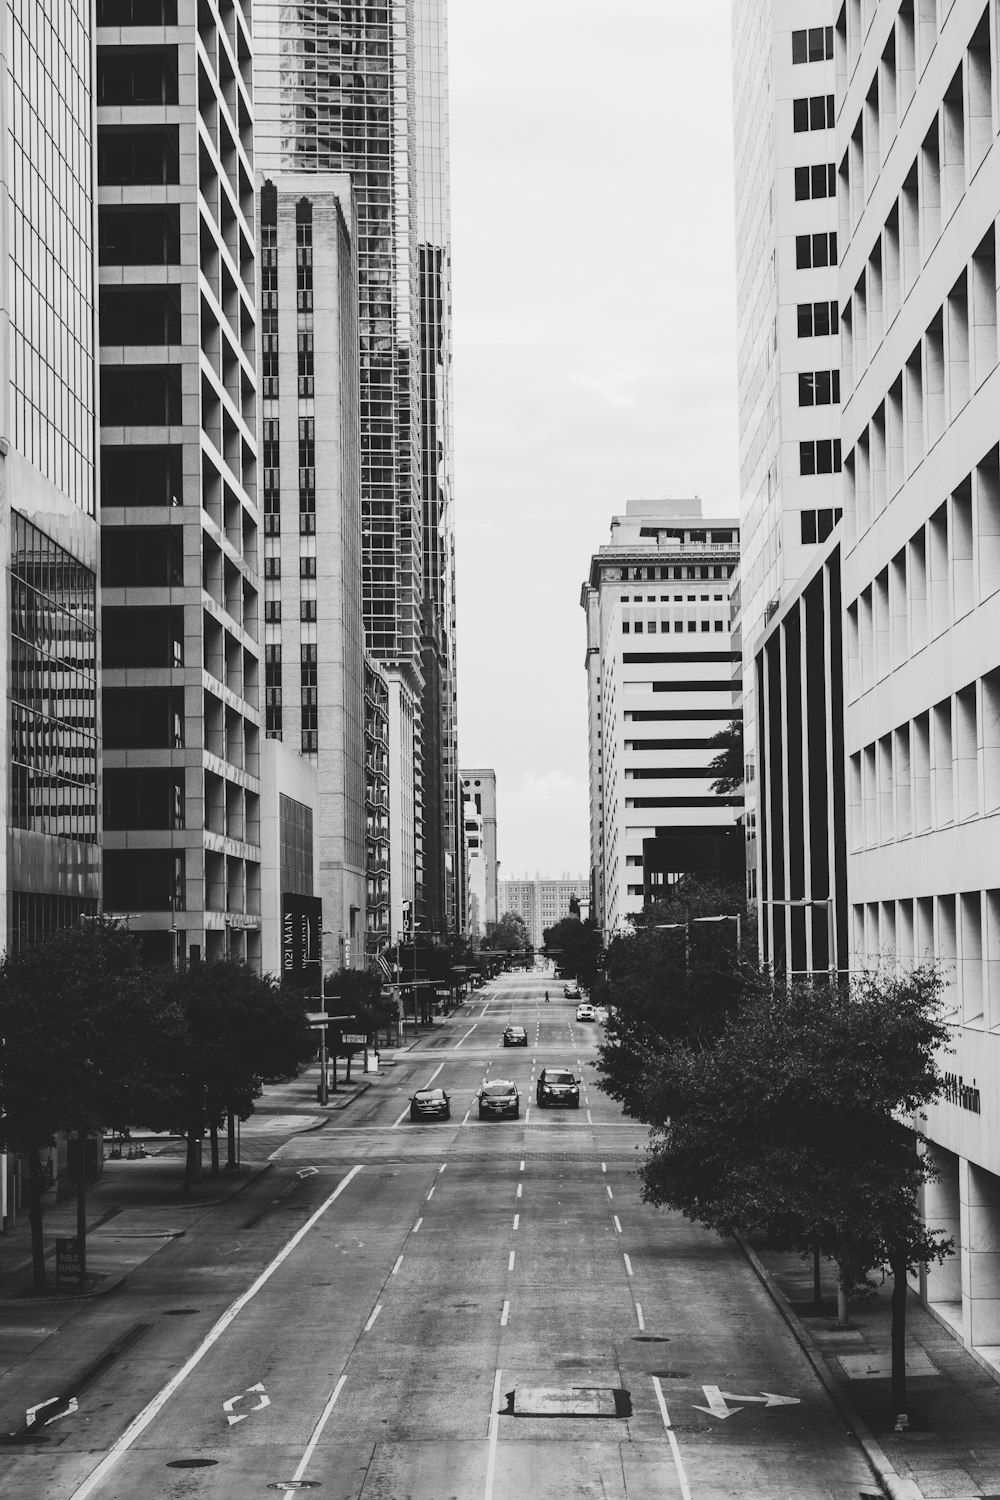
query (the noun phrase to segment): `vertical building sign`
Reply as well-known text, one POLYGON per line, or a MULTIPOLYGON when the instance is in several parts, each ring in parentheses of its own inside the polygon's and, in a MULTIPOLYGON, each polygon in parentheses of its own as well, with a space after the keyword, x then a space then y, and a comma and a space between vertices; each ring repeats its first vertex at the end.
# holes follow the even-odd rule
POLYGON ((290 893, 282 893, 282 978, 300 980, 311 972, 306 966, 313 964, 318 965, 321 957, 320 938, 322 915, 322 903, 320 898, 290 893))

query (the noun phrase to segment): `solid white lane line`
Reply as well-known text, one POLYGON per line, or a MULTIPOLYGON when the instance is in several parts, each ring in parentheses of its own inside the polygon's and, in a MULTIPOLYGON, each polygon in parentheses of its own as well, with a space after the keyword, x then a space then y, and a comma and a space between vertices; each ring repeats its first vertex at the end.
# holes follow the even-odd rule
POLYGON ((370 1331, 382 1309, 382 1303, 377 1303, 365 1326, 364 1331, 366 1332, 370 1331))
MULTIPOLYGON (((523 1185, 519 1183, 517 1186, 516 1197, 520 1199, 522 1195, 523 1185)), ((523 1170, 523 1162, 521 1166, 523 1170)))
POLYGON ((409 1105, 393 1123, 391 1128, 395 1128, 409 1115, 409 1105))
POLYGON ((442 1062, 430 1077, 424 1087, 429 1088, 433 1082, 433 1080, 437 1077, 444 1067, 444 1063, 442 1062))
POLYGON ((331 1414, 347 1378, 345 1374, 339 1378, 324 1409, 313 1430, 302 1458, 293 1475, 293 1481, 298 1481, 302 1479, 321 1436, 323 1430, 331 1414))
POLYGON ((470 1029, 456 1044, 456 1049, 461 1046, 477 1027, 478 1023, 474 1023, 470 1029))
POLYGON ((435 1189, 433 1185, 428 1192, 426 1196, 426 1201, 429 1201, 433 1196, 435 1189))
POLYGON ((493 1391, 488 1440, 488 1454, 484 1496, 484 1500, 492 1500, 493 1495, 498 1431, 500 1390, 502 1373, 498 1368, 496 1372, 493 1391))
POLYGON ((617 1233, 620 1234, 622 1233, 622 1229, 620 1221, 617 1215, 613 1215, 613 1219, 617 1233))
POLYGON ((73 1493, 69 1500, 85 1500, 103 1481, 123 1455, 150 1424, 171 1397, 244 1308, 256 1295, 354 1178, 362 1169, 360 1164, 351 1169, 334 1190, 292 1237, 245 1292, 223 1313, 187 1361, 146 1406, 137 1415, 91 1473, 73 1493))
POLYGON ((404 1258, 402 1252, 397 1258, 390 1274, 394 1276, 397 1274, 404 1258))
POLYGON ((514 1231, 518 1230, 519 1224, 519 1214, 515 1212, 513 1226, 514 1231))
POLYGON ((652 1379, 663 1422, 670 1445, 681 1490, 682 1500, 691 1500, 691 1493, 675 1434, 672 1429, 670 1419, 659 1378, 653 1375, 652 1379))
POLYGON ((640 1331, 643 1331, 645 1326, 641 1306, 637 1301, 635 1304, 635 1308, 638 1324, 640 1331))
POLYGON ((611 1187, 606 1185, 606 1191, 608 1196, 610 1200, 613 1200, 613 1193, 611 1187))
POLYGON ((514 1266, 515 1256, 515 1252, 511 1251, 509 1254, 508 1271, 512 1270, 514 1266))
POLYGON ((509 1316, 510 1304, 509 1300, 505 1300, 503 1304, 500 1323, 501 1327, 507 1326, 509 1316))
POLYGON ((629 1254, 624 1254, 623 1257, 627 1274, 631 1277, 633 1276, 633 1272, 629 1254))
POLYGON ((418 1232, 423 1221, 421 1216, 416 1221, 413 1226, 412 1233, 418 1232))

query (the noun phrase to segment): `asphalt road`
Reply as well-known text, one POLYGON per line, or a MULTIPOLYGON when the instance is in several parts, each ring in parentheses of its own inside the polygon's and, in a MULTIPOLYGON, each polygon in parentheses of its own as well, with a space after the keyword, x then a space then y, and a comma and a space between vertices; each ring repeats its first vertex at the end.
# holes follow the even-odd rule
POLYGON ((291 1137, 275 1150, 272 1172, 165 1244, 115 1292, 58 1317, 36 1305, 34 1336, 0 1381, 0 1432, 23 1432, 28 1407, 77 1385, 76 1407, 28 1441, 9 1442, 0 1465, 0 1496, 29 1500, 241 1499, 310 1488, 323 1500, 670 1500, 674 1499, 853 1500, 871 1485, 871 1472, 794 1340, 736 1247, 641 1202, 633 1172, 646 1138, 593 1085, 597 1027, 575 1021, 575 1007, 550 978, 512 974, 405 1053, 371 1090, 317 1131, 291 1137), (538 1110, 533 1093, 536 1071, 545 1064, 570 1066, 583 1079, 579 1111, 538 1110), (485 1075, 515 1079, 523 1099, 518 1122, 478 1121, 475 1092, 485 1075), (408 1095, 433 1081, 452 1095, 452 1121, 409 1123, 408 1095), (527 1027, 529 1048, 503 1050, 499 1037, 508 1019, 527 1027))

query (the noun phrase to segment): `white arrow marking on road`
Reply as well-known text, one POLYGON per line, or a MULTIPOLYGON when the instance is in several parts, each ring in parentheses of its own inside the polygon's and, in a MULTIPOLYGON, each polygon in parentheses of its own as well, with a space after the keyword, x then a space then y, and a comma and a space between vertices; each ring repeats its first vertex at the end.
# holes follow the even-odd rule
POLYGON ((799 1398, 789 1397, 767 1392, 757 1396, 741 1395, 725 1392, 721 1395, 725 1401, 737 1401, 747 1403, 763 1404, 767 1407, 795 1404, 800 1404, 799 1398))
POLYGON ((296 1174, 298 1178, 306 1178, 313 1175, 318 1175, 318 1168, 310 1166, 298 1170, 296 1174))
MULTIPOLYGON (((30 1408, 26 1409, 26 1421, 25 1425, 29 1427, 33 1426, 39 1413, 54 1405, 59 1405, 59 1397, 49 1399, 30 1408)), ((69 1414, 78 1410, 78 1403, 76 1397, 70 1397, 65 1407, 46 1419, 41 1425, 47 1425, 69 1414)))
POLYGON ((230 1425, 234 1425, 245 1418, 254 1411, 260 1410, 270 1405, 270 1399, 265 1393, 265 1388, 262 1383, 258 1383, 248 1388, 242 1393, 227 1400, 223 1403, 223 1409, 227 1414, 227 1421, 230 1425), (237 1403, 243 1400, 244 1395, 258 1393, 261 1400, 247 1411, 233 1416, 233 1409, 237 1403))
POLYGON ((695 1405, 695 1409, 702 1410, 707 1414, 723 1420, 743 1408, 736 1407, 731 1408, 726 1405, 726 1401, 718 1387, 713 1385, 703 1385, 703 1389, 706 1399, 709 1403, 708 1407, 695 1405))
POLYGON ((64 1409, 59 1411, 45 1421, 44 1425, 48 1425, 78 1410, 78 1402, 75 1397, 71 1397, 64 1409))

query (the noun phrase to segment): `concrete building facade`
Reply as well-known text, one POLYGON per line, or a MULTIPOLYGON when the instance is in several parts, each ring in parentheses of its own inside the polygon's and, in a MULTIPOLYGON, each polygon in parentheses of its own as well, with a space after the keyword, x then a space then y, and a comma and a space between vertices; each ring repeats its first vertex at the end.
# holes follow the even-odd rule
POLYGON ((911 963, 933 953, 943 964, 954 1031, 948 1094, 926 1113, 942 1180, 927 1188, 927 1219, 954 1236, 958 1253, 924 1278, 926 1299, 983 1360, 1000 1366, 1000 879, 1000 469, 998 454, 997 220, 1000 213, 1000 41, 996 0, 913 4, 849 2, 836 18, 839 120, 837 130, 843 353, 845 736, 851 949, 855 961, 911 963))
MULTIPOLYGON (((739 716, 733 705, 730 588, 739 553, 739 529, 736 520, 703 516, 700 499, 633 501, 611 523, 611 542, 594 556, 580 599, 586 615, 591 805, 591 888, 595 895, 595 918, 608 937, 625 930, 630 916, 656 895, 660 879, 689 870, 716 871, 720 861, 731 863, 742 796, 719 796, 710 790, 710 763, 718 751, 711 738, 739 716)), ((736 869, 742 868, 742 847, 738 848, 736 869)))
POLYGON ((101 378, 100 384, 105 764, 105 907, 128 915, 151 956, 261 959, 260 782, 260 629, 257 494, 255 258, 251 25, 248 6, 237 0, 221 9, 170 0, 125 8, 107 1, 98 7, 97 60, 101 378))
POLYGON ((511 912, 521 917, 526 924, 532 945, 537 949, 543 945, 545 930, 570 914, 570 901, 575 898, 582 906, 590 902, 590 882, 582 877, 575 880, 536 877, 532 879, 500 881, 499 909, 502 915, 511 912))
POLYGON ((497 801, 496 772, 491 768, 475 768, 460 771, 464 811, 464 836, 467 853, 469 921, 469 933, 485 937, 488 924, 495 924, 502 914, 498 908, 497 801))

